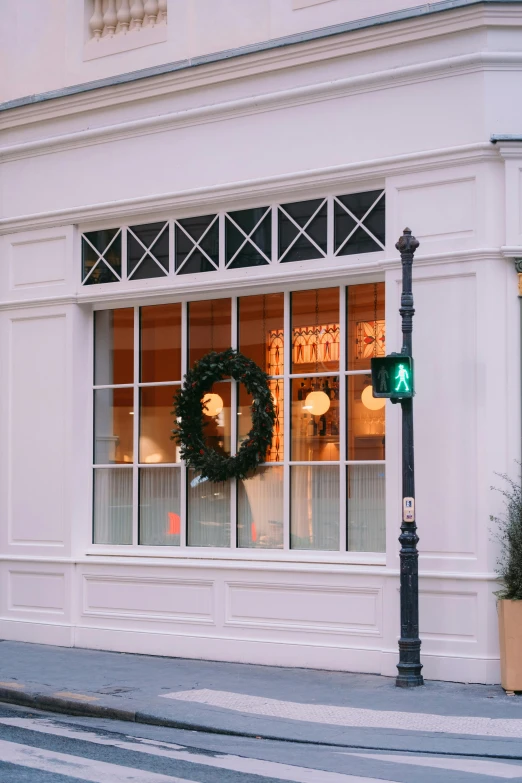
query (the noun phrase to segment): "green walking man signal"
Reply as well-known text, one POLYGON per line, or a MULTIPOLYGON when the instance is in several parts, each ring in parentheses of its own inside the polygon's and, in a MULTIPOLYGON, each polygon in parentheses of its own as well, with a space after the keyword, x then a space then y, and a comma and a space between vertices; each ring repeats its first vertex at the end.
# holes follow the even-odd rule
POLYGON ((371 359, 372 391, 375 398, 389 398, 393 400, 398 400, 412 397, 414 393, 414 381, 413 358, 402 354, 392 354, 387 356, 371 359))

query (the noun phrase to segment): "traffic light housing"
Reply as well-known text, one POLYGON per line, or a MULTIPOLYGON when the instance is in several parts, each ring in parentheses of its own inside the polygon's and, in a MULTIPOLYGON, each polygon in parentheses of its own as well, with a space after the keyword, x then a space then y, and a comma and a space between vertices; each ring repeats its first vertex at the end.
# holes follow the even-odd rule
POLYGON ((392 354, 384 357, 371 358, 372 391, 375 398, 389 398, 393 400, 399 400, 414 397, 414 370, 412 357, 401 354, 392 354))

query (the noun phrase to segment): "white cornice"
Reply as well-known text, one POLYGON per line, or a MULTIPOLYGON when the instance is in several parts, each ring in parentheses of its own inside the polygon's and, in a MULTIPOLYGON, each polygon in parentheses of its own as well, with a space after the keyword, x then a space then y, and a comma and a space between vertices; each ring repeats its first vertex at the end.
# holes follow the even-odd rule
POLYGON ((185 127, 266 112, 271 110, 319 102, 362 92, 367 92, 440 78, 453 77, 482 70, 522 70, 522 52, 489 53, 485 52, 459 56, 321 83, 175 112, 41 139, 25 143, 0 147, 0 163, 29 157, 162 132, 175 128, 185 127))
POLYGON ((198 62, 173 63, 167 73, 142 77, 138 71, 133 80, 95 88, 84 85, 84 90, 73 94, 6 110, 0 114, 0 130, 61 117, 85 111, 92 111, 124 103, 146 99, 237 79, 344 57, 358 53, 393 46, 402 46, 422 39, 464 32, 487 26, 522 27, 522 8, 513 5, 499 6, 477 5, 450 10, 442 13, 411 18, 331 36, 326 36, 278 47, 277 41, 269 42, 264 49, 253 51, 246 47, 233 53, 225 52, 213 57, 212 62, 205 62, 205 58, 198 58, 198 62))
POLYGON ((522 246, 501 246, 501 252, 504 258, 511 259, 511 260, 516 259, 522 258, 522 246))
POLYGON ((0 235, 28 230, 33 230, 80 223, 85 227, 90 224, 125 221, 139 217, 145 219, 150 216, 180 210, 187 214, 202 209, 222 209, 240 201, 245 204, 253 200, 278 199, 280 193, 286 196, 313 193, 317 194, 318 190, 349 187, 351 183, 363 183, 369 180, 383 180, 387 176, 399 173, 403 174, 487 160, 499 160, 495 146, 488 142, 484 142, 437 150, 431 150, 341 165, 327 168, 252 180, 242 181, 195 189, 122 200, 118 202, 105 202, 74 207, 48 212, 16 216, 0 219, 0 235))
POLYGON ((498 149, 501 156, 506 159, 510 158, 513 159, 519 159, 522 163, 522 139, 519 141, 508 141, 497 142, 496 146, 498 149))

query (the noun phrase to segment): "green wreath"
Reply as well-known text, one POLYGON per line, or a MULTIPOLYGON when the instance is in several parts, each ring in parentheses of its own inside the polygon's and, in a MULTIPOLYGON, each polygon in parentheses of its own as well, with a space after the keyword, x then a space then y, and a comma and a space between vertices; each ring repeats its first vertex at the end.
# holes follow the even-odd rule
POLYGON ((223 482, 231 478, 243 479, 253 472, 265 458, 266 452, 271 443, 275 416, 273 399, 268 384, 268 376, 255 362, 230 348, 220 353, 212 351, 199 360, 186 374, 181 389, 174 397, 174 414, 178 425, 171 436, 181 445, 181 457, 204 479, 216 482, 223 482), (230 376, 243 384, 252 397, 252 426, 246 439, 235 456, 223 456, 206 444, 204 434, 205 423, 203 417, 203 398, 211 389, 213 384, 226 376, 230 376))

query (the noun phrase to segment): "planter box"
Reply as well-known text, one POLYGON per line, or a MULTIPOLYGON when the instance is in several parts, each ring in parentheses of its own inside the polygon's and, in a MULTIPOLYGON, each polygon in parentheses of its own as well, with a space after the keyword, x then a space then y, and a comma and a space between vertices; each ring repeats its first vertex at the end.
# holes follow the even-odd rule
POLYGON ((501 599, 498 603, 501 668, 501 685, 507 691, 522 691, 522 601, 501 599))

